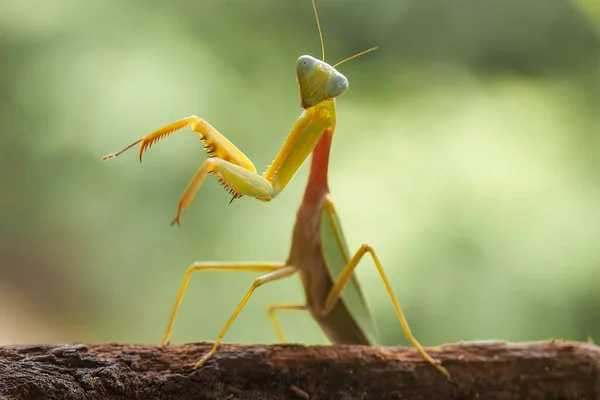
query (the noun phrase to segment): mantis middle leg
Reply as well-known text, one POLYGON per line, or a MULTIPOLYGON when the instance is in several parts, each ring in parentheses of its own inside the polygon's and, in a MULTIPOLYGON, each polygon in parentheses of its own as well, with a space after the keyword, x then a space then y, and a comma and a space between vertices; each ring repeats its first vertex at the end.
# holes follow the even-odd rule
POLYGON ((218 335, 210 351, 195 364, 194 368, 196 369, 201 367, 216 351, 223 337, 235 319, 241 311, 256 289, 266 283, 285 278, 290 276, 298 272, 297 268, 293 266, 283 266, 263 276, 256 278, 250 288, 232 314, 227 322, 218 335))
POLYGON ((192 274, 202 271, 226 271, 249 272, 273 272, 283 267, 284 263, 270 263, 266 262, 262 263, 232 263, 210 262, 194 262, 188 269, 180 286, 172 312, 164 336, 160 342, 160 345, 164 345, 167 341, 172 333, 173 325, 192 274))

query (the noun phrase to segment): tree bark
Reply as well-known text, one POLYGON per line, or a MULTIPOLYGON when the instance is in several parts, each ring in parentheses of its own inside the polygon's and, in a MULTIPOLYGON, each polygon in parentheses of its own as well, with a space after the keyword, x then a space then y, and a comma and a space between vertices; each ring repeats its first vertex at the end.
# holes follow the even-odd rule
POLYGON ((449 381, 421 358, 414 349, 353 346, 247 345, 223 345, 212 359, 199 370, 193 371, 191 367, 211 346, 207 343, 168 346, 162 347, 124 344, 86 345, 80 344, 0 347, 0 399, 303 399, 396 399, 600 399, 600 348, 590 343, 552 341, 537 343, 476 342, 442 346, 428 350, 433 357, 441 360, 454 378, 449 381))

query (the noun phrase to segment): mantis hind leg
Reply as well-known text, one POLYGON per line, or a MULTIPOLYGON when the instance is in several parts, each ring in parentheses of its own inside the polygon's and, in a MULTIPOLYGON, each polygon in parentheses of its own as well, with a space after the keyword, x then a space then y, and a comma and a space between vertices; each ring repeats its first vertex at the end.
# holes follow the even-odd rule
POLYGON ((288 277, 298 272, 297 268, 293 266, 284 266, 263 276, 256 278, 250 288, 232 314, 227 322, 218 335, 210 351, 195 364, 194 368, 196 369, 201 367, 216 351, 222 339, 227 331, 256 289, 266 283, 274 281, 288 277))
MULTIPOLYGON (((335 282, 326 299, 323 312, 326 314, 332 310, 339 298, 345 286, 351 279, 354 271, 365 254, 370 254, 372 258, 392 302, 406 338, 417 349, 424 359, 449 379, 451 379, 449 372, 441 365, 439 361, 433 359, 427 352, 413 335, 402 310, 394 294, 390 283, 385 273, 381 263, 372 247, 364 243, 348 262, 335 282)), ((328 198, 325 208, 333 219, 335 212, 333 202, 328 198)), ((334 231, 337 242, 342 244, 343 240, 340 232, 334 231)))
POLYGON ((278 320, 276 316, 276 311, 307 311, 308 309, 306 305, 294 304, 276 304, 274 305, 270 305, 267 309, 267 313, 270 320, 276 332, 278 339, 280 343, 286 343, 286 340, 282 330, 281 325, 278 320))
POLYGON ((165 333, 159 345, 164 345, 167 341, 172 333, 172 328, 190 279, 194 273, 202 271, 225 271, 248 272, 273 272, 283 267, 284 263, 232 263, 210 262, 194 262, 188 269, 180 286, 165 333))

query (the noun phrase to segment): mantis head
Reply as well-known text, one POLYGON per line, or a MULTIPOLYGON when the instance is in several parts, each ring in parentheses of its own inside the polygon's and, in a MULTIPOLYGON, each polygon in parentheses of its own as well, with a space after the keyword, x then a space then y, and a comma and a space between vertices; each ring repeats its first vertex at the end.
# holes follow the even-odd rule
POLYGON ((332 66, 325 62, 325 51, 323 37, 315 2, 315 0, 311 0, 316 20, 321 45, 322 59, 320 60, 308 55, 304 55, 298 58, 295 67, 296 77, 299 88, 302 108, 306 109, 311 107, 324 101, 331 100, 344 94, 349 89, 349 80, 334 68, 345 62, 377 49, 377 47, 373 47, 345 59, 332 66))
POLYGON ((325 62, 308 55, 302 55, 296 62, 295 68, 296 76, 300 92, 301 106, 305 109, 313 106, 323 101, 333 99, 342 95, 349 89, 349 83, 348 79, 334 68, 325 62))

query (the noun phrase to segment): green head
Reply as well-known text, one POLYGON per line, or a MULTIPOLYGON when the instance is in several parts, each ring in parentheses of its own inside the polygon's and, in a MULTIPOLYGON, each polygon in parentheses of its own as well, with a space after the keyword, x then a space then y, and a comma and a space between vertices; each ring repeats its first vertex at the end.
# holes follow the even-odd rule
POLYGON ((304 55, 298 58, 295 67, 295 71, 300 93, 301 103, 302 108, 306 109, 327 100, 331 100, 344 94, 349 89, 349 83, 347 78, 334 68, 347 61, 377 49, 377 46, 356 54, 341 61, 332 66, 324 62, 325 56, 323 37, 316 7, 315 0, 311 0, 317 24, 322 53, 322 59, 320 60, 308 55, 304 55))
POLYGON ((348 90, 349 84, 348 79, 334 68, 325 62, 308 55, 303 55, 296 60, 295 70, 301 98, 301 106, 305 109, 313 106, 323 101, 333 99, 342 95, 348 90))

